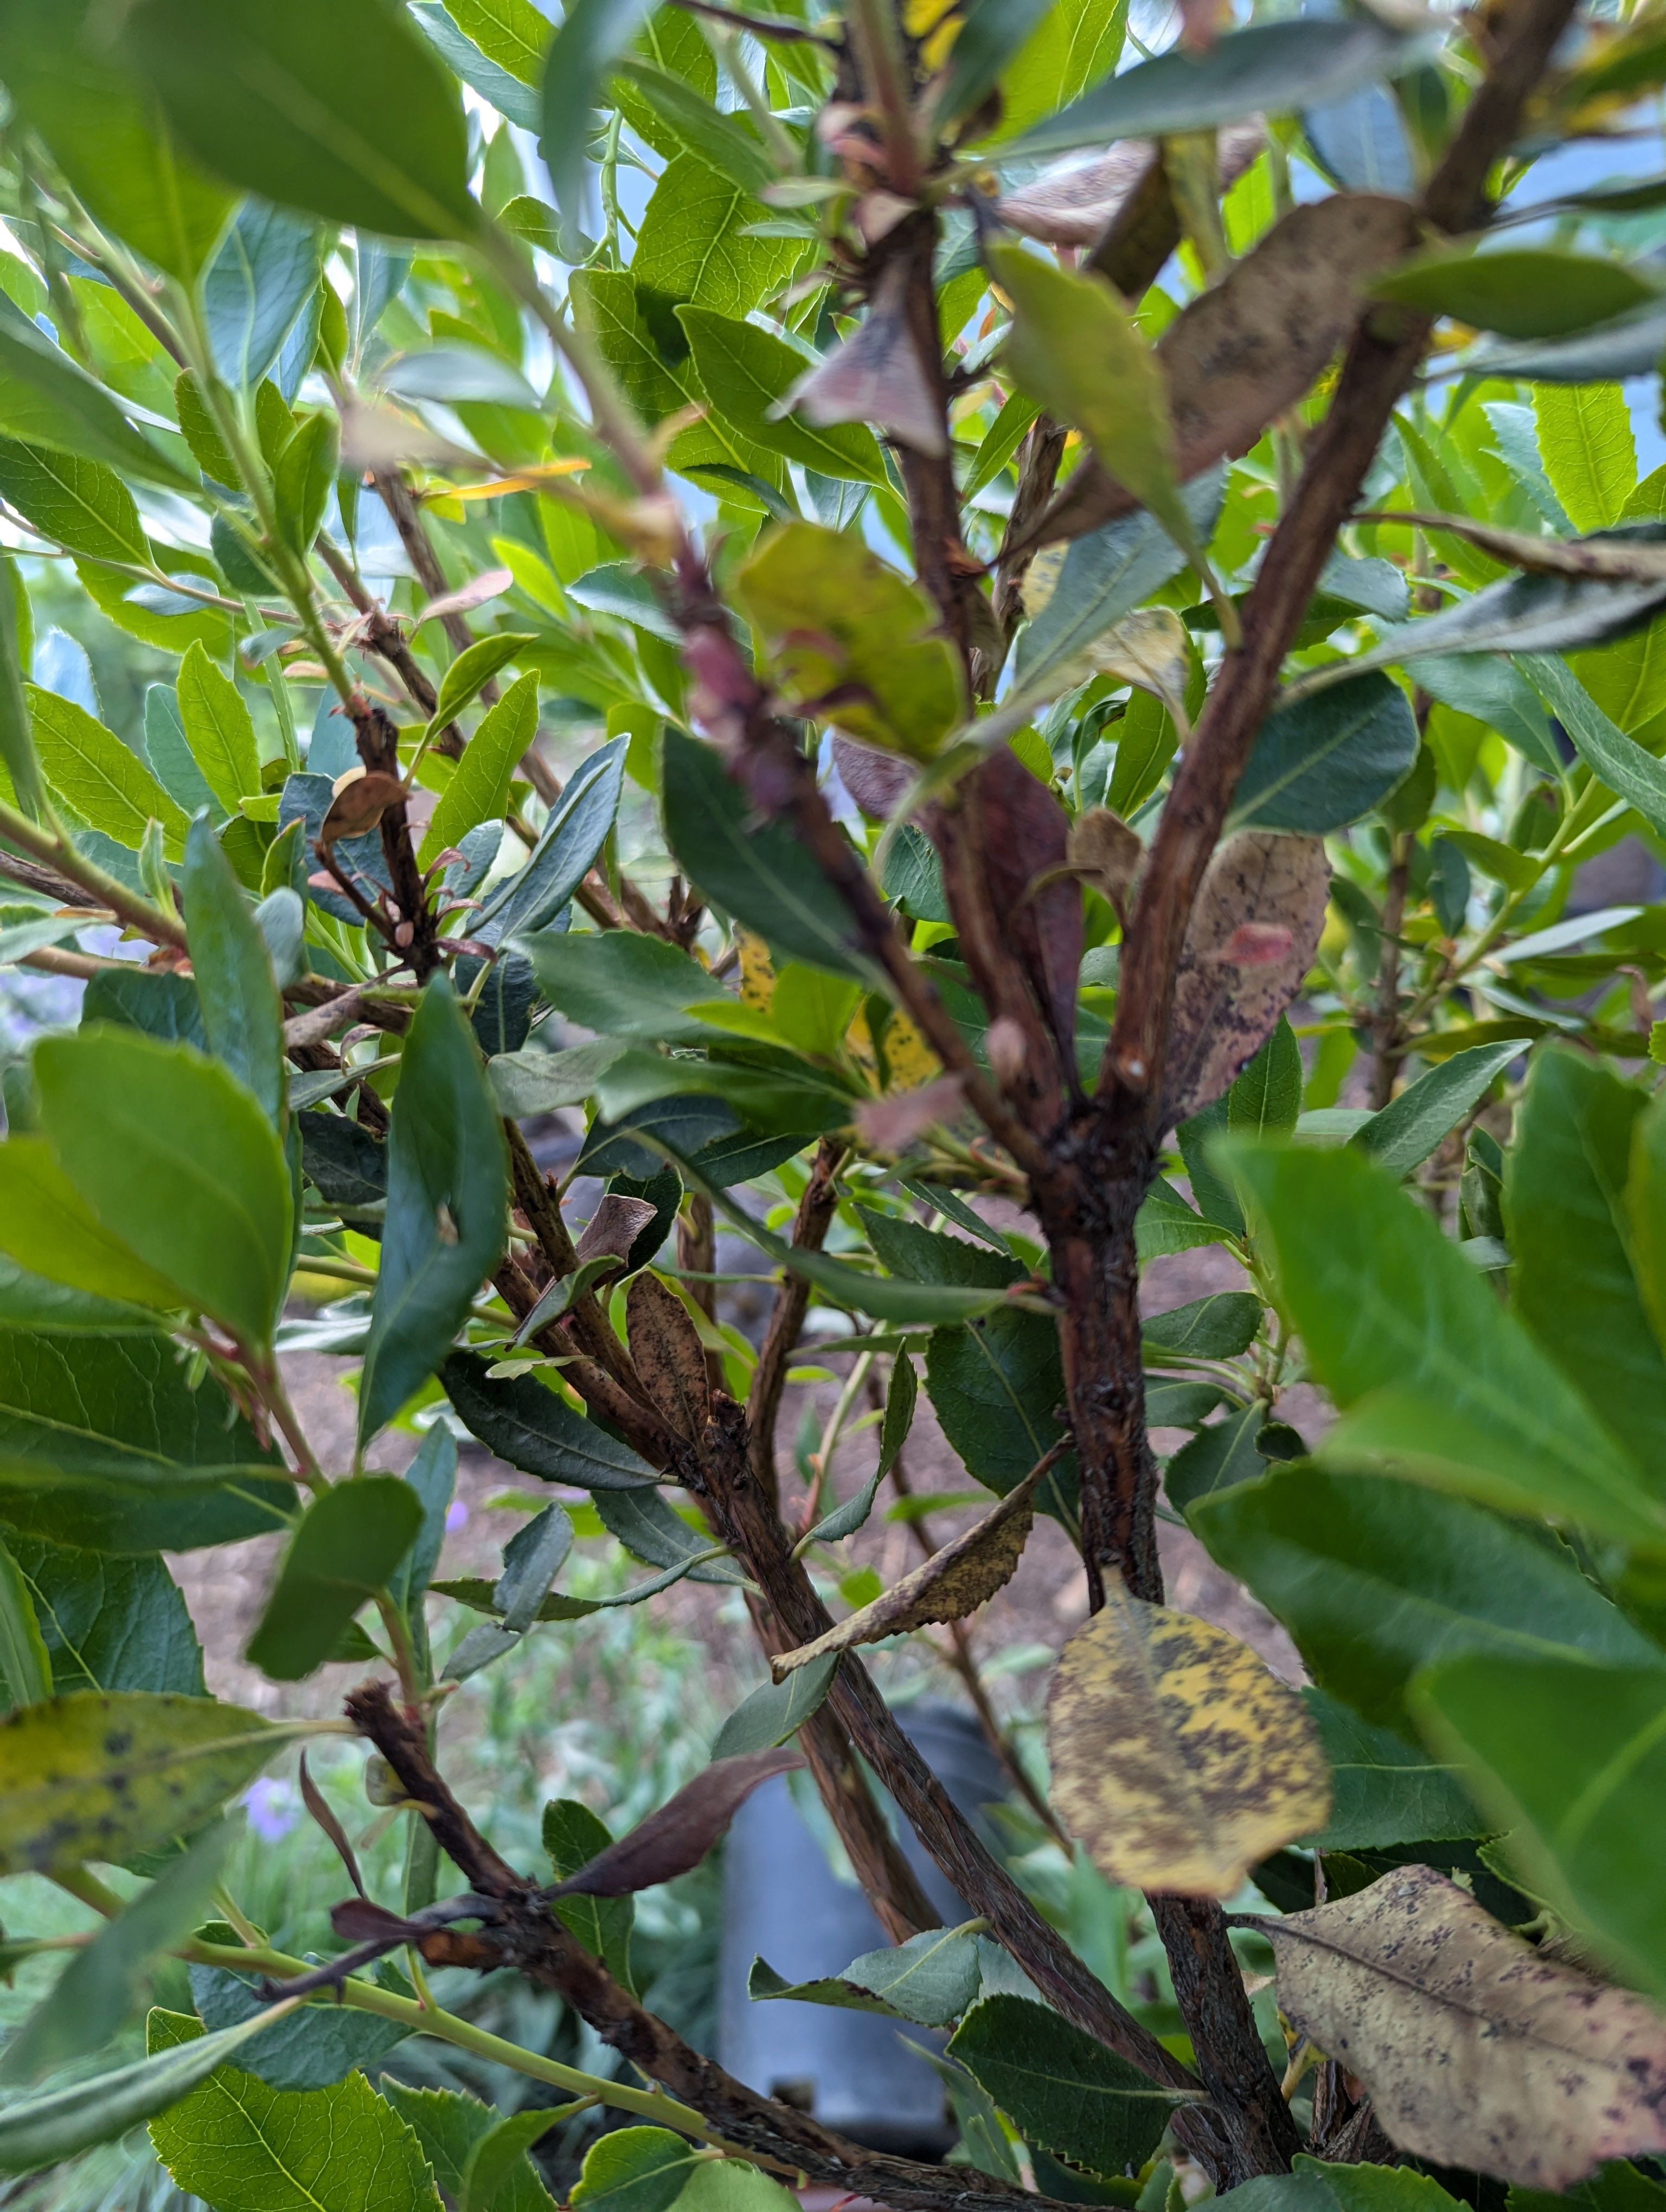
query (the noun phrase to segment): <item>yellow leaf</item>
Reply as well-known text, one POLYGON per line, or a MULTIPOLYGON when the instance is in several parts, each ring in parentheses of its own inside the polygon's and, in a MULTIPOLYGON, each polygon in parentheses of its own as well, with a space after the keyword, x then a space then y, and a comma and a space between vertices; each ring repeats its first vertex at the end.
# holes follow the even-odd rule
POLYGON ((1223 1631, 1173 1609, 1140 1601, 1118 1590, 1063 1649, 1049 1699, 1049 1745, 1058 1811, 1102 1871, 1115 1881, 1147 1890, 1225 1898, 1236 1891, 1250 1867, 1286 1844, 1323 1826, 1331 1809, 1329 1769, 1320 1742, 1296 1692, 1274 1676, 1255 1651, 1223 1631))

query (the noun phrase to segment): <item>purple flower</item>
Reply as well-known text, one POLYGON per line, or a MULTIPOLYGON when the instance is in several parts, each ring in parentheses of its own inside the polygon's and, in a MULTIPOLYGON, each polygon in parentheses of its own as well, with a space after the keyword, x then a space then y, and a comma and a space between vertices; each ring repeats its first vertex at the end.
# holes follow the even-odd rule
POLYGON ((454 1499, 447 1507, 445 1522, 445 1527, 447 1533, 454 1533, 465 1527, 469 1520, 469 1509, 466 1504, 459 1499, 454 1499))
POLYGON ((288 1834, 296 1824, 298 1814, 294 1786, 286 1780, 262 1778, 252 1784, 241 1797, 249 1826, 264 1843, 276 1843, 288 1834))

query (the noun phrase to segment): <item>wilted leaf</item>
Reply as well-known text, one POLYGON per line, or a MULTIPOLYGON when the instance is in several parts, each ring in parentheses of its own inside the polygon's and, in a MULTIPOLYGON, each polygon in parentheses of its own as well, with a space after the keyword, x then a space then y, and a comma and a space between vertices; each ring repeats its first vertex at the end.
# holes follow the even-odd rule
POLYGON ((161 1846, 175 1835, 189 1832, 258 1773, 284 1741, 285 1731, 238 1707, 172 1693, 82 1692, 19 1709, 0 1722, 0 1873, 66 1871, 90 1859, 119 1863, 161 1846))
POLYGON ((636 1239, 655 1215, 656 1208, 651 1200, 609 1192, 604 1195, 575 1247, 581 1262, 609 1256, 623 1264, 629 1257, 636 1239))
POLYGON ((935 1927, 897 1947, 862 1954, 836 1975, 789 1984, 761 1958, 754 1960, 747 1984, 751 1999, 790 1999, 903 2018, 927 2027, 942 2027, 964 2015, 976 1999, 981 1982, 981 1960, 976 1937, 956 1930, 935 1927))
POLYGON ((1607 2159, 1657 2153, 1666 2148, 1666 2021, 1639 1996, 1603 1984, 1547 1958, 1493 1920, 1472 1895, 1428 1867, 1409 1866, 1336 1903, 1259 1923, 1276 1954, 1280 2007, 1294 2025, 1363 2082, 1378 2121, 1395 2146, 1443 2165, 1476 2169, 1519 2185, 1561 2191, 1607 2159))
POLYGON ((1411 509, 1383 511, 1381 520, 1451 532, 1507 563, 1533 574, 1595 578, 1620 582, 1656 582, 1666 580, 1666 544, 1656 538, 1599 532, 1574 540, 1530 535, 1463 517, 1411 509))
POLYGON ((1194 906, 1177 975, 1165 1070, 1163 1118, 1165 1127, 1184 1121, 1223 1094, 1264 1042, 1298 992, 1314 958, 1324 924, 1330 874, 1323 845, 1317 838, 1247 831, 1225 840, 1213 856, 1194 906), (1289 950, 1277 960, 1243 961, 1228 957, 1237 933, 1248 925, 1289 930, 1289 950))
POLYGON ((1150 1890, 1230 1897, 1250 1866, 1278 1848, 1323 1826, 1330 1808, 1329 1772, 1316 1733, 1296 1692, 1274 1676, 1256 1653, 1223 1631, 1180 1613, 1132 1599, 1116 1586, 1104 1609, 1065 1644, 1049 1698, 1049 1746, 1059 1812, 1101 1870, 1113 1881, 1150 1890))
POLYGON ((1158 155, 1155 141, 1132 137, 1114 144, 1104 154, 1063 161, 998 200, 995 211, 1008 227, 1048 245, 1090 247, 1096 244, 1129 197, 1141 183, 1158 155))
MULTIPOLYGON (((1162 336, 1155 354, 1164 377, 1181 480, 1189 480, 1214 461, 1246 453, 1269 423, 1304 396, 1348 335, 1361 310, 1357 286, 1412 242, 1414 217, 1407 202, 1372 194, 1340 194, 1293 209, 1214 287, 1193 301, 1162 336)), ((1136 499, 1107 474, 1099 457, 1085 461, 1025 543, 1033 545, 1079 536, 1127 512, 1136 499)), ((1216 64, 1250 32, 1221 40, 1205 65, 1176 56, 1171 65, 1184 73, 1216 64)), ((1120 89, 1143 72, 1138 69, 1114 80, 1120 89)), ((1261 36, 1297 27, 1267 26, 1261 36)), ((1299 27, 1309 34, 1322 27, 1309 21, 1299 27)))
POLYGON ((948 1544, 881 1595, 811 1643, 771 1658, 771 1671, 777 1683, 786 1680, 792 1671, 854 1646, 875 1642, 933 1623, 958 1620, 976 1610, 1012 1577, 1032 1524, 1034 1493, 1052 1460, 1049 1456, 968 1531, 948 1544))
POLYGON ((912 266, 906 256, 897 256, 884 269, 860 328, 793 386, 781 402, 784 410, 796 410, 812 424, 871 423, 919 453, 939 459, 948 451, 942 404, 922 366, 908 319, 912 266))
POLYGON ((626 1309, 630 1353, 652 1401, 675 1432, 693 1442, 702 1436, 710 1411, 710 1391, 703 1348, 686 1307, 678 1294, 650 1272, 644 1271, 633 1280, 627 1294, 626 1309))
POLYGON ((921 592, 885 564, 856 535, 793 522, 770 532, 739 573, 735 588, 770 652, 776 679, 789 706, 824 719, 855 736, 926 759, 966 713, 964 684, 958 657, 937 630, 938 617, 921 592))
POLYGON ((672 1880, 696 1865, 727 1828, 744 1799, 767 1779, 804 1765, 801 1753, 784 1747, 773 1747, 712 1763, 654 1814, 575 1872, 544 1892, 551 1899, 573 1894, 612 1897, 628 1894, 672 1880))

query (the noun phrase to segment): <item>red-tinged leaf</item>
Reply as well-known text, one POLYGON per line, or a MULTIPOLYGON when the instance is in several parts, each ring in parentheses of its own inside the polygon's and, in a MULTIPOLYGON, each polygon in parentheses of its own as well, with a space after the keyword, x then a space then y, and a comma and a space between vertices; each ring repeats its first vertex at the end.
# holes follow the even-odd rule
MULTIPOLYGON (((1305 395, 1348 336, 1362 312, 1361 289, 1366 277, 1410 249, 1416 222, 1409 203, 1382 195, 1343 193, 1294 209, 1215 287, 1192 301, 1161 337, 1155 351, 1166 379, 1182 482, 1220 459, 1246 453, 1269 424, 1305 395)), ((1132 510, 1139 502, 1091 457, 1076 472, 1025 543, 1026 546, 1075 538, 1132 510)))
POLYGON ((349 1943, 384 1941, 403 1942, 412 1925, 404 1917, 362 1896, 342 1901, 331 1908, 330 1918, 335 1934, 349 1943))
POLYGON ((641 1232, 654 1217, 656 1209, 650 1201, 615 1194, 605 1194, 577 1243, 576 1250, 581 1261, 607 1255, 624 1262, 641 1232))
POLYGON ((1165 1071, 1163 1115, 1165 1129, 1186 1121, 1224 1092, 1268 1036, 1301 987, 1316 951, 1325 917, 1329 874, 1322 840, 1251 830, 1228 839, 1213 855, 1195 904, 1177 975, 1165 1071))
POLYGON ((726 1830, 741 1803, 755 1789, 775 1775, 806 1765, 801 1753, 783 1746, 713 1762, 656 1812, 568 1878, 543 1893, 552 1898, 570 1894, 621 1897, 672 1880, 696 1866, 726 1830))
POLYGON ((300 1759, 299 1778, 303 1802, 309 1814, 324 1832, 336 1850, 360 1899, 365 1898, 365 1887, 354 1851, 341 1823, 311 1778, 304 1751, 300 1759))
POLYGON ((875 747, 864 745, 841 732, 835 732, 832 741, 834 763, 853 801, 869 819, 888 820, 913 781, 917 772, 908 761, 875 747))
POLYGON ((336 792, 321 824, 319 843, 328 848, 340 839, 362 835, 379 824, 386 808, 407 798, 406 789, 398 776, 379 772, 365 772, 344 781, 336 792))

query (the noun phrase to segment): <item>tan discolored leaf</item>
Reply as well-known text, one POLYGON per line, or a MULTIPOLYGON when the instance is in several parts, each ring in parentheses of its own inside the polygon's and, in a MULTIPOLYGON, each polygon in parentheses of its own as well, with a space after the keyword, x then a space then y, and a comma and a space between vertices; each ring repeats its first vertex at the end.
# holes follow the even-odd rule
POLYGON ((1110 809, 1100 807, 1090 809, 1079 817, 1070 830, 1067 854, 1069 866, 1104 895, 1119 912, 1144 857, 1144 848, 1136 833, 1110 809))
POLYGON ((1116 1586, 1099 1612, 1064 1647, 1049 1697, 1048 1739, 1055 1803, 1067 1826, 1110 1880, 1151 1891, 1220 1897, 1231 1895, 1252 1865, 1288 1843, 1325 1825, 1330 1809, 1330 1771, 1319 1739, 1298 1692, 1275 1677, 1256 1652, 1225 1632, 1177 1611, 1134 1599, 1116 1586))
MULTIPOLYGON (((1360 313, 1363 279, 1408 249, 1414 238, 1414 216, 1408 203, 1381 195, 1343 193, 1298 207, 1283 217, 1219 284, 1192 301, 1159 339, 1155 354, 1164 374, 1182 482, 1217 461, 1248 452, 1270 422, 1304 396, 1347 337, 1360 313)), ((1131 510, 1140 500, 1091 458, 1082 464, 1025 543, 1037 545, 1082 535, 1131 510)))
POLYGON ((631 1283, 625 1300, 630 1353, 654 1405, 680 1435, 693 1441, 701 1436, 710 1412, 710 1398, 704 1352, 693 1323, 680 1298, 657 1277, 645 1271, 631 1283))
POLYGON ((1666 547, 1657 539, 1596 535, 1573 541, 1529 535, 1455 515, 1413 510, 1384 511, 1374 519, 1449 532, 1465 539, 1499 559, 1529 573, 1620 582, 1657 582, 1666 579, 1666 547))
POLYGON ((654 1217, 656 1208, 651 1201, 614 1193, 604 1195, 595 1212, 580 1237, 575 1249, 581 1262, 600 1257, 612 1257, 623 1263, 628 1257, 637 1237, 654 1217))
MULTIPOLYGON (((1156 142, 1138 139, 1121 141, 1104 153, 1071 155, 996 204, 996 212, 1009 227, 1047 244, 1093 246, 1116 220, 1149 173, 1157 157, 1156 142)), ((1257 119, 1222 127, 1217 137, 1217 166, 1222 188, 1229 187, 1258 155, 1265 142, 1263 127, 1257 119)))
POLYGON ((803 1754, 784 1745, 714 1761, 653 1814, 568 1877, 542 1892, 550 1899, 572 1894, 623 1896, 675 1878, 696 1865, 727 1828, 740 1804, 752 1790, 774 1776, 805 1765, 803 1754))
POLYGON ((1294 2025, 1363 2082, 1382 2128, 1396 2148, 1445 2165, 1480 2170, 1523 2188, 1563 2191, 1603 2161, 1666 2151, 1666 2018, 1639 1996, 1606 1985, 1549 1957, 1494 1921, 1469 1893, 1428 1867, 1409 1866, 1338 1902, 1260 1923, 1274 1948, 1280 2006, 1294 2025))
POLYGON ((898 1090, 858 1105, 853 1120, 862 1143, 882 1152, 900 1153, 918 1136, 935 1123, 951 1121, 961 1107, 964 1076, 957 1073, 940 1076, 914 1090, 898 1090))
POLYGON ((386 808, 407 798, 405 788, 399 777, 380 772, 350 771, 337 783, 320 829, 319 842, 328 848, 340 839, 362 835, 379 824, 386 808))
POLYGON ((782 401, 782 411, 796 410, 818 428, 854 422, 871 424, 897 441, 929 458, 941 458, 949 451, 941 404, 927 376, 908 325, 908 297, 912 264, 905 255, 893 258, 881 276, 860 327, 795 384, 782 401))
POLYGON ((784 1682, 793 1671, 830 1654, 912 1631, 928 1624, 959 1620, 976 1610, 1011 1579, 1032 1525, 1035 1489, 1065 1447, 1061 1445, 1050 1453, 986 1516, 878 1598, 812 1642, 770 1659, 775 1681, 784 1682))
POLYGON ((1315 956, 1325 921, 1329 870, 1322 840, 1247 830, 1225 841, 1213 857, 1195 905, 1177 975, 1165 1071, 1163 1115, 1165 1130, 1186 1121, 1223 1093, 1263 1043, 1299 989, 1315 956))

